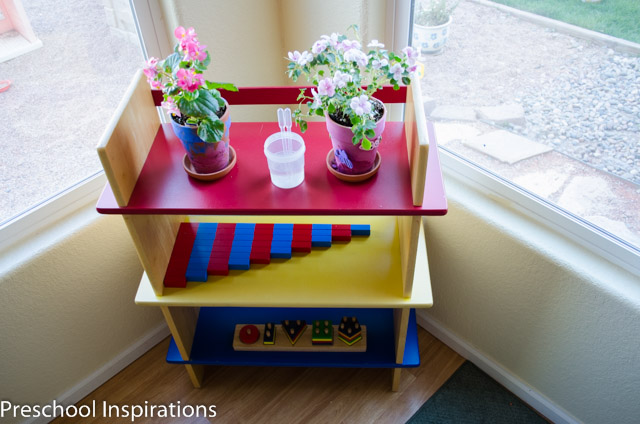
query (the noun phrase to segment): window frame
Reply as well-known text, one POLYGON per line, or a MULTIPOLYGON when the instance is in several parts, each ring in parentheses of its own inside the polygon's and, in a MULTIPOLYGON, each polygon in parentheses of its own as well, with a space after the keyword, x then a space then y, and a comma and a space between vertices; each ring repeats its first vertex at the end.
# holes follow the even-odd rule
MULTIPOLYGON (((640 249, 620 239, 614 235, 538 196, 527 191, 513 183, 444 148, 439 148, 442 171, 489 196, 495 197, 539 224, 546 226, 635 275, 640 277, 640 249)), ((28 238, 59 220, 77 211, 91 202, 96 202, 106 183, 104 172, 100 171, 3 223, 0 227, 0 252, 19 242, 28 238)), ((130 0, 144 57, 154 56, 161 57, 170 47, 157 0, 130 0)), ((405 46, 411 38, 411 0, 396 0, 387 2, 387 37, 395 51, 405 46)))

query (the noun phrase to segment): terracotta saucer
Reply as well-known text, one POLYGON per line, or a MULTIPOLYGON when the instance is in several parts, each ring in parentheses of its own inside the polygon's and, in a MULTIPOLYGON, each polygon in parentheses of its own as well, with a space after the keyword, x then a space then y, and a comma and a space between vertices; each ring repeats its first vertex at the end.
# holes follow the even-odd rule
POLYGON ((381 162, 381 156, 379 152, 376 152, 376 156, 373 168, 366 173, 362 174, 345 174, 340 172, 332 167, 332 164, 335 164, 335 158, 333 148, 328 153, 326 159, 326 164, 329 171, 340 180, 348 182, 359 182, 364 181, 370 178, 378 172, 381 162))
POLYGON ((183 159, 183 166, 185 170, 189 175, 195 179, 206 181, 211 181, 216 180, 223 177, 229 173, 233 169, 236 164, 236 153, 232 146, 229 146, 229 164, 224 168, 220 170, 213 173, 203 174, 196 172, 191 163, 186 153, 183 159))

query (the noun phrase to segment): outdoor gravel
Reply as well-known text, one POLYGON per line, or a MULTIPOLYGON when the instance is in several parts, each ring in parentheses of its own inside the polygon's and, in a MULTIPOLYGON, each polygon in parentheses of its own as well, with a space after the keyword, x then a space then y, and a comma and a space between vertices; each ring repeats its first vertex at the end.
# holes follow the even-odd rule
POLYGON ((640 57, 617 52, 601 45, 560 33, 520 19, 495 9, 469 1, 462 1, 454 13, 450 39, 444 54, 425 57, 425 76, 423 82, 423 94, 435 99, 438 105, 479 107, 518 103, 525 111, 526 125, 511 130, 532 140, 551 146, 557 151, 640 185, 640 57))

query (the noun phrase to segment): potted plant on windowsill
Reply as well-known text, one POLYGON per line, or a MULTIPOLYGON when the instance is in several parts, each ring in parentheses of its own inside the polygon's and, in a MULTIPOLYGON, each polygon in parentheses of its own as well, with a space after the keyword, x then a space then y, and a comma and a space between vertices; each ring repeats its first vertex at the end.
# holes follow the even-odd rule
POLYGON ((442 52, 449 35, 449 28, 452 20, 451 15, 457 6, 459 2, 450 0, 424 0, 416 2, 414 13, 413 42, 414 47, 419 48, 422 53, 429 54, 437 54, 442 52))
POLYGON ((214 174, 231 166, 229 150, 230 110, 228 103, 222 98, 218 89, 238 91, 234 84, 212 82, 204 79, 203 74, 212 60, 205 45, 201 45, 193 28, 186 29, 180 26, 175 29, 174 34, 178 40, 173 53, 162 61, 152 57, 147 61, 144 71, 151 88, 162 90, 164 99, 161 105, 171 114, 171 125, 176 135, 181 141, 186 151, 191 166, 195 172, 189 174, 193 176, 214 174))
POLYGON ((344 35, 334 33, 330 36, 324 35, 314 43, 311 52, 289 52, 288 76, 295 81, 303 74, 317 87, 311 89, 311 96, 306 95, 306 90, 302 89, 298 100, 302 102, 294 113, 295 120, 303 133, 307 128, 306 118, 316 115, 324 116, 333 147, 333 154, 335 158, 335 168, 340 174, 355 175, 368 174, 373 168, 378 156, 377 151, 385 125, 386 109, 383 103, 372 96, 387 83, 398 89, 400 84, 410 84, 410 74, 417 69, 417 60, 419 53, 411 47, 405 47, 401 56, 384 49, 384 45, 375 40, 368 43, 364 51, 358 37, 358 28, 353 26, 356 39, 349 39, 344 35), (303 114, 302 107, 305 103, 308 111, 303 114))

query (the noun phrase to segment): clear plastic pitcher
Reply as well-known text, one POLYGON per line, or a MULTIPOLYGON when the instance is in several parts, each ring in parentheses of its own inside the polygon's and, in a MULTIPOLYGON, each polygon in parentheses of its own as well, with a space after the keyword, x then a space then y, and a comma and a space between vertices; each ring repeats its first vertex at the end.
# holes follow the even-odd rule
POLYGON ((272 183, 276 186, 285 189, 296 187, 304 181, 304 161, 305 145, 301 136, 295 133, 287 131, 273 134, 266 139, 264 146, 264 152, 267 158, 272 183))

